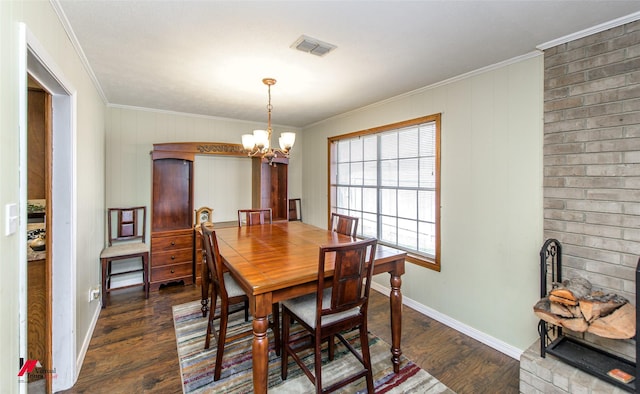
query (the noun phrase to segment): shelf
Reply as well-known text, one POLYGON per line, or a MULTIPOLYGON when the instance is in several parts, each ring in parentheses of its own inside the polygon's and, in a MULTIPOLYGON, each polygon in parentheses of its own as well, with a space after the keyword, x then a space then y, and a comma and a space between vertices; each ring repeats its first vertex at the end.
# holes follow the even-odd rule
POLYGON ((617 368, 634 376, 636 375, 636 364, 630 361, 566 336, 560 336, 547 346, 546 353, 550 354, 571 365, 598 378, 630 392, 636 392, 636 382, 635 380, 628 383, 624 383, 609 376, 607 372, 613 369, 617 368))

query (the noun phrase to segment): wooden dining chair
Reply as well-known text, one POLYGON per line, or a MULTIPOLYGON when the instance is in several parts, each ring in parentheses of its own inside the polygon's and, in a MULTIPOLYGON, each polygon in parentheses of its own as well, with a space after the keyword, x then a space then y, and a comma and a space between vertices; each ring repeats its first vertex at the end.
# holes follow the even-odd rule
POLYGON ((331 392, 365 376, 368 392, 373 393, 374 389, 367 328, 367 312, 377 239, 368 239, 335 246, 321 246, 319 251, 318 282, 316 293, 282 301, 283 326, 283 343, 281 363, 281 378, 286 381, 288 373, 288 357, 292 357, 316 388, 316 393, 331 392), (363 369, 332 384, 326 388, 322 388, 322 368, 321 343, 328 338, 328 359, 334 360, 334 337, 338 338, 354 355, 362 363, 363 369), (346 330, 352 330, 359 329, 362 355, 341 335, 346 330), (314 375, 297 353, 310 347, 314 347, 314 375), (289 336, 291 319, 295 319, 307 331, 307 335, 289 336), (325 265, 334 262, 334 274, 331 283, 331 287, 325 288, 325 265))
POLYGON ((356 237, 359 219, 359 218, 333 212, 332 211, 331 218, 331 230, 336 232, 354 237, 356 237))
MULTIPOLYGON (((244 303, 244 308, 237 309, 238 311, 245 310, 245 321, 248 321, 248 298, 244 291, 229 272, 224 272, 224 266, 219 251, 217 238, 211 222, 201 224, 203 246, 205 251, 204 257, 210 273, 212 286, 210 301, 210 307, 204 349, 208 349, 210 345, 210 338, 212 331, 217 343, 216 361, 214 368, 214 381, 220 380, 223 356, 225 344, 247 336, 253 335, 252 329, 226 337, 229 314, 236 311, 230 311, 230 305, 244 303), (221 299, 220 313, 214 316, 218 297, 221 299), (216 318, 220 319, 219 331, 214 330, 213 324, 216 318)), ((276 316, 276 310, 274 306, 274 322, 270 324, 275 338, 276 353, 280 355, 279 309, 276 316)))
POLYGON ((289 199, 289 221, 302 221, 302 217, 301 200, 300 198, 292 198, 294 199, 289 199))
POLYGON ((108 236, 108 245, 100 252, 101 270, 102 309, 106 307, 108 300, 107 296, 112 290, 138 286, 144 286, 145 298, 149 298, 149 246, 145 243, 146 225, 146 206, 141 206, 122 208, 107 208, 108 236), (112 279, 129 274, 139 271, 142 275, 142 282, 120 286, 114 286, 112 279), (137 267, 113 270, 113 262, 141 258, 141 265, 137 267))
POLYGON ((272 223, 272 208, 267 208, 265 209, 238 209, 238 226, 240 227, 244 226, 259 225, 267 223, 272 223))

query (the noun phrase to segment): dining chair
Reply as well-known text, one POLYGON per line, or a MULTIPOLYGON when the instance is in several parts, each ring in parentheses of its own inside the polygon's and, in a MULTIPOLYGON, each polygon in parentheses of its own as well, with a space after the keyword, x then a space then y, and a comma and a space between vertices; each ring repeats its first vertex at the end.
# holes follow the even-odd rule
POLYGON ((106 308, 108 300, 107 296, 112 290, 138 286, 143 286, 145 291, 145 298, 149 298, 149 246, 145 243, 146 227, 146 206, 141 206, 125 208, 107 208, 108 238, 108 244, 100 253, 101 268, 102 308, 106 308), (136 272, 142 272, 142 282, 113 287, 112 279, 117 277, 127 275, 136 272), (141 258, 141 266, 113 271, 113 263, 116 261, 141 258))
POLYGON ((317 389, 315 393, 331 392, 360 378, 365 377, 368 392, 374 393, 372 366, 370 356, 367 326, 367 312, 377 239, 371 238, 334 246, 321 246, 319 252, 318 277, 318 285, 315 293, 288 300, 282 301, 283 326, 283 343, 281 363, 281 378, 286 381, 288 373, 288 359, 290 355, 317 389), (363 369, 332 384, 327 388, 322 388, 322 366, 321 343, 328 338, 328 360, 334 360, 334 337, 338 338, 362 364, 363 369), (342 335, 344 331, 359 329, 362 355, 342 335), (314 347, 314 375, 297 353, 309 347, 314 347), (290 319, 294 319, 307 331, 306 335, 297 335, 290 337, 290 319), (330 287, 325 288, 325 265, 334 262, 334 274, 330 281, 330 287))
POLYGON ((238 209, 238 227, 246 226, 257 225, 268 223, 272 223, 272 208, 267 208, 265 209, 238 209))
MULTIPOLYGON (((220 254, 216 235, 211 222, 201 224, 202 241, 205 252, 204 257, 210 273, 212 286, 210 298, 210 308, 204 347, 207 350, 210 346, 210 339, 212 331, 217 343, 216 361, 214 368, 214 381, 220 380, 223 356, 225 344, 247 336, 253 335, 253 330, 251 329, 227 337, 227 326, 230 313, 235 313, 228 308, 232 305, 241 303, 245 306, 236 311, 245 310, 245 321, 248 321, 248 298, 244 291, 229 272, 224 272, 224 266, 220 254), (221 300, 220 313, 215 315, 218 296, 221 300), (213 327, 214 321, 218 317, 220 321, 218 333, 213 327)), ((276 316, 276 310, 274 306, 274 322, 270 323, 275 339, 276 353, 280 355, 279 309, 276 316)))
POLYGON ((294 199, 289 199, 289 221, 302 221, 301 199, 299 198, 292 198, 294 199))
POLYGON ((331 218, 331 230, 336 232, 354 237, 356 237, 359 219, 359 218, 333 212, 332 211, 331 218))

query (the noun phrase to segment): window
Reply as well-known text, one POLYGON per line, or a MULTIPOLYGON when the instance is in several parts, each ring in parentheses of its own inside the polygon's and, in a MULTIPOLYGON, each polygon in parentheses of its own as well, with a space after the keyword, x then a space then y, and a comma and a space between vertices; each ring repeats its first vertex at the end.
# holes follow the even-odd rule
POLYGON ((440 195, 440 114, 429 116, 336 137, 329 138, 330 188, 330 211, 359 217, 358 235, 364 237, 377 237, 380 243, 408 251, 409 261, 440 271, 439 207, 440 195))

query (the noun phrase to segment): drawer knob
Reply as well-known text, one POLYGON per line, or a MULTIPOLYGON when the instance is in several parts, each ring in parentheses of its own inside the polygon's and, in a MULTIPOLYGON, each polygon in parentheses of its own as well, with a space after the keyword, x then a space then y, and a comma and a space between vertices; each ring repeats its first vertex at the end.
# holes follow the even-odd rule
POLYGON ((175 256, 172 255, 171 258, 173 260, 175 260, 175 256))
POLYGON ((170 273, 171 271, 171 273, 175 273, 174 269, 171 269, 170 273))
POLYGON ((175 241, 171 241, 171 246, 175 246, 175 241))

